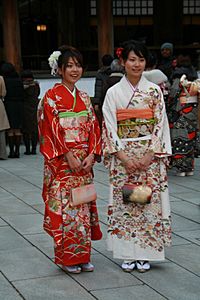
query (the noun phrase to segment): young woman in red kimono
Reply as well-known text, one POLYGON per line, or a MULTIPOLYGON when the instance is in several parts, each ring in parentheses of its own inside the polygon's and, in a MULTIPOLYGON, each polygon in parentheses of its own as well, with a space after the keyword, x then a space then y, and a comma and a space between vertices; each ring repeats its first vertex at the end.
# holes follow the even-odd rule
POLYGON ((91 244, 91 240, 97 240, 101 239, 102 235, 99 225, 96 203, 94 200, 88 204, 82 204, 75 207, 71 206, 70 189, 93 182, 93 176, 92 168, 95 154, 100 155, 101 151, 100 136, 100 130, 88 95, 78 90, 75 85, 82 75, 83 69, 82 57, 79 51, 71 47, 63 46, 57 51, 53 52, 49 59, 49 63, 52 69, 52 74, 57 72, 62 77, 62 82, 54 85, 52 89, 48 90, 39 105, 38 113, 40 142, 40 150, 44 157, 44 172, 43 197, 45 204, 44 229, 54 238, 55 256, 55 263, 62 265, 64 270, 73 273, 79 273, 82 271, 93 271, 94 267, 90 262, 91 244))

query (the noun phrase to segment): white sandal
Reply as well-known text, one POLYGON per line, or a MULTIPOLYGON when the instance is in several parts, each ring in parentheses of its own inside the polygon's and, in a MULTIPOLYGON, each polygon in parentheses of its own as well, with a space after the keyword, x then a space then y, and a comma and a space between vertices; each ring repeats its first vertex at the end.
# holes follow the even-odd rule
POLYGON ((137 260, 136 265, 138 272, 139 272, 143 273, 149 270, 150 270, 150 263, 147 261, 138 261, 137 260))
POLYGON ((186 172, 178 172, 177 171, 176 176, 181 177, 185 177, 186 176, 186 172))
POLYGON ((73 265, 71 266, 62 266, 63 270, 69 273, 76 274, 82 273, 81 272, 81 268, 77 265, 73 265))
POLYGON ((121 266, 122 270, 125 272, 132 272, 134 270, 135 266, 135 262, 123 262, 121 266))
POLYGON ((190 172, 186 172, 186 176, 193 176, 194 174, 194 172, 192 171, 188 171, 190 172))
POLYGON ((88 263, 82 264, 80 266, 83 272, 93 272, 94 270, 94 265, 89 262, 88 263))

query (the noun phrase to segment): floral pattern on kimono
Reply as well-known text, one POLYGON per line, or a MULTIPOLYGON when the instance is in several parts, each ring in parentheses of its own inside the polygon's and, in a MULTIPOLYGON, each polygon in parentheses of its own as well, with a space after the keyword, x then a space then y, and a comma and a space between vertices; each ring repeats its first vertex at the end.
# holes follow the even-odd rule
POLYGON ((72 171, 64 157, 64 154, 71 150, 75 156, 82 160, 91 153, 100 155, 101 151, 100 130, 88 95, 76 89, 76 104, 73 112, 78 112, 87 111, 87 116, 80 116, 77 121, 71 117, 71 122, 65 117, 59 117, 67 111, 71 111, 74 100, 73 96, 63 84, 56 84, 53 88, 46 93, 39 105, 38 115, 40 140, 40 149, 45 158, 44 163, 43 197, 45 204, 44 229, 54 238, 55 258, 55 263, 65 265, 74 265, 82 263, 86 263, 90 261, 91 244, 91 239, 96 240, 101 239, 102 235, 99 225, 96 203, 95 200, 89 204, 82 204, 72 208, 70 194, 71 188, 87 184, 93 181, 93 172, 87 173, 82 169, 78 174, 72 171))
POLYGON ((164 259, 164 246, 169 246, 171 243, 171 223, 166 166, 168 163, 168 157, 171 153, 171 148, 168 121, 166 117, 165 106, 162 93, 159 87, 146 79, 142 76, 134 95, 131 89, 125 75, 120 82, 108 90, 104 103, 103 110, 104 119, 103 138, 103 151, 105 158, 105 165, 109 168, 110 182, 110 196, 108 210, 108 249, 112 251, 115 258, 119 258, 135 260, 160 260, 164 259), (148 121, 140 118, 133 120, 137 123, 134 129, 136 137, 128 139, 119 138, 118 133, 118 125, 116 115, 117 109, 128 108, 134 109, 151 108, 153 112, 154 123, 148 123, 140 125, 140 121, 148 121), (124 204, 122 197, 122 187, 127 180, 147 182, 151 185, 153 191, 151 202, 144 206, 132 203, 124 204), (146 172, 135 172, 128 176, 121 162, 115 155, 116 151, 124 150, 128 157, 134 156, 140 159, 150 150, 155 151, 155 156, 146 172))
MULTIPOLYGON (((169 97, 169 105, 168 116, 171 134, 172 152, 173 156, 171 162, 172 167, 176 168, 178 172, 190 172, 194 170, 194 164, 195 152, 200 153, 199 147, 198 116, 198 99, 200 96, 199 92, 195 95, 190 95, 189 90, 186 98, 185 94, 185 90, 181 86, 177 78, 173 86, 177 88, 174 97, 169 97), (183 98, 188 99, 194 98, 194 101, 182 102, 183 98)), ((192 82, 199 85, 199 89, 200 91, 200 83, 197 81, 192 82)))

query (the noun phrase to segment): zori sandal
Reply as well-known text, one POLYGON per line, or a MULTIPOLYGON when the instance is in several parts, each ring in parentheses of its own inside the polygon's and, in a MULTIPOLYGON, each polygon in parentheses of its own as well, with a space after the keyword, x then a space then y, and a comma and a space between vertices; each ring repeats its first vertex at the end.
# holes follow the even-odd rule
POLYGON ((69 273, 76 274, 82 273, 81 272, 81 268, 77 265, 73 265, 71 266, 62 266, 63 270, 69 273))
POLYGON ((138 272, 144 273, 145 272, 149 270, 150 270, 150 265, 148 261, 138 261, 137 260, 136 265, 138 272))
POLYGON ((94 270, 94 265, 89 262, 88 263, 82 264, 80 266, 83 272, 93 272, 94 270))
POLYGON ((135 262, 128 262, 124 261, 121 266, 122 270, 125 272, 132 272, 134 270, 135 266, 135 262))

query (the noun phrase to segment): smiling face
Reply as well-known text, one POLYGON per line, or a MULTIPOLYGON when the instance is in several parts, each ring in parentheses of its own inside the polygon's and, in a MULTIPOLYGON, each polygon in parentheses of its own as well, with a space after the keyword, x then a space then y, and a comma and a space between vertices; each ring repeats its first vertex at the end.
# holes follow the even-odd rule
POLYGON ((71 91, 73 91, 75 83, 81 78, 83 71, 83 69, 81 65, 75 57, 69 57, 68 61, 65 67, 63 64, 62 68, 59 68, 58 71, 59 74, 62 78, 62 83, 66 85, 71 91))
POLYGON ((124 65, 128 80, 134 84, 138 82, 139 81, 143 71, 144 71, 146 63, 146 62, 145 58, 141 56, 142 57, 137 56, 134 51, 130 51, 128 56, 127 60, 124 61, 124 65))

